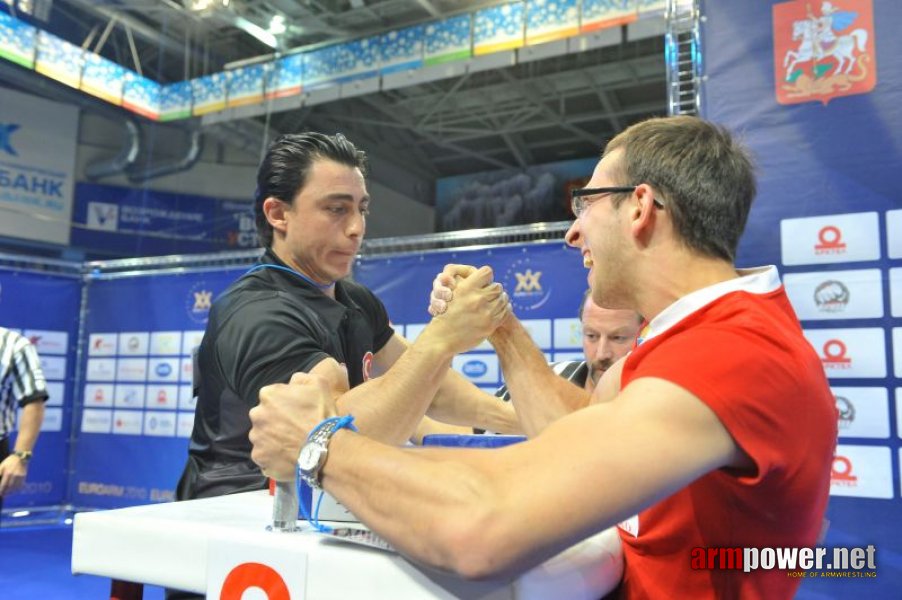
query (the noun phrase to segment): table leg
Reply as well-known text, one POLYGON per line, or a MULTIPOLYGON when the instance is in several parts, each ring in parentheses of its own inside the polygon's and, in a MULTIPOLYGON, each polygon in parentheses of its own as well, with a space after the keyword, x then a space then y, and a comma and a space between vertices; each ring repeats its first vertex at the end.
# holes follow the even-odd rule
POLYGON ((119 580, 111 580, 110 600, 141 600, 143 597, 143 584, 119 580))

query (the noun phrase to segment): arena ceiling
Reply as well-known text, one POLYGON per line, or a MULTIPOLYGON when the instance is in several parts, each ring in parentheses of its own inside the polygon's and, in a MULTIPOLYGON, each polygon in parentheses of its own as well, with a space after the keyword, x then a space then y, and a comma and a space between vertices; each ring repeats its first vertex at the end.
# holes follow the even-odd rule
MULTIPOLYGON (((306 130, 341 131, 365 148, 378 162, 400 168, 418 185, 402 190, 429 204, 436 178, 502 168, 513 168, 596 155, 606 140, 632 122, 668 112, 662 30, 636 35, 625 26, 607 34, 607 42, 593 49, 479 71, 472 70, 456 76, 250 118, 204 125, 216 139, 244 147, 250 156, 259 156, 260 145, 277 133, 306 130)), ((163 83, 208 74, 286 48, 311 47, 362 37, 459 14, 503 2, 435 0, 0 0, 29 8, 32 22, 72 42, 82 45, 134 70, 139 63, 143 74, 163 83), (274 37, 265 33, 285 30, 274 37)))

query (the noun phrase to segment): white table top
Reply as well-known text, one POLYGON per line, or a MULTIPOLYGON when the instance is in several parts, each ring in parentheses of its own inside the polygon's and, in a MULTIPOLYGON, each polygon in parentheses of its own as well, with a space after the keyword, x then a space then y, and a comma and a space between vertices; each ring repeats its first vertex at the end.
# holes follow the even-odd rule
POLYGON ((416 566, 397 554, 336 541, 311 531, 305 521, 298 522, 302 530, 291 534, 266 530, 272 519, 272 497, 263 491, 183 502, 147 505, 114 510, 81 513, 75 516, 72 556, 72 573, 83 573, 204 593, 207 585, 207 566, 211 548, 228 545, 302 552, 307 555, 305 600, 388 598, 405 599, 443 598, 541 600, 557 598, 596 600, 615 587, 622 573, 622 556, 618 533, 613 528, 591 537, 511 582, 471 582, 416 566))

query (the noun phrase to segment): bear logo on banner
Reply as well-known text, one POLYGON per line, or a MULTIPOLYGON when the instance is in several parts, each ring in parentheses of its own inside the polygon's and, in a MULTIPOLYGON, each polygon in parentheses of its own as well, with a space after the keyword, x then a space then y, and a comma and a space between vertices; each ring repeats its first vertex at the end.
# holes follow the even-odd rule
POLYGON ((810 0, 796 0, 773 5, 773 27, 776 100, 782 105, 818 101, 826 105, 833 97, 867 93, 874 89, 877 81, 877 70, 874 35, 872 0, 825 0, 818 5, 810 0))

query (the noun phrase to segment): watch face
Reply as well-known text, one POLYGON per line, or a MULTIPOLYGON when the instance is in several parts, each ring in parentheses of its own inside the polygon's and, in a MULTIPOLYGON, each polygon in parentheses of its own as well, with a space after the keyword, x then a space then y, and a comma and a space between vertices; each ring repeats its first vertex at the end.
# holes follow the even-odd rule
POLYGON ((298 460, 298 465, 302 472, 308 473, 314 471, 319 465, 320 458, 326 449, 319 445, 307 443, 301 450, 298 460))

